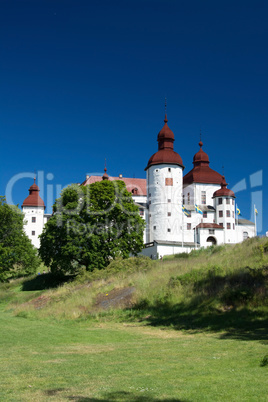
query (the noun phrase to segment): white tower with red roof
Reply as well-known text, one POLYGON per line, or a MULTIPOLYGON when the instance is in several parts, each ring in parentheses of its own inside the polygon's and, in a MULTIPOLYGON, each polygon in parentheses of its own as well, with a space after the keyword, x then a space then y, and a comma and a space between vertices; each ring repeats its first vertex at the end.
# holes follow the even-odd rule
POLYGON ((40 248, 40 241, 39 236, 42 232, 44 227, 45 221, 44 210, 45 212, 45 205, 42 199, 39 194, 40 190, 36 183, 35 184, 36 179, 34 179, 34 183, 29 189, 29 195, 24 201, 22 205, 22 211, 25 216, 25 221, 24 228, 25 232, 32 242, 32 243, 36 248, 40 248))
POLYGON ((164 125, 157 137, 158 145, 158 151, 151 156, 145 169, 147 174, 147 181, 148 219, 148 242, 154 242, 170 244, 171 242, 182 243, 182 194, 183 172, 184 167, 180 155, 173 150, 174 137, 173 133, 167 124, 167 117, 165 114, 164 125))
POLYGON ((235 220, 235 195, 233 191, 227 188, 227 184, 224 175, 222 177, 221 189, 214 192, 213 196, 215 203, 215 207, 216 213, 215 215, 216 219, 216 223, 224 228, 224 243, 237 243, 237 238, 235 220))

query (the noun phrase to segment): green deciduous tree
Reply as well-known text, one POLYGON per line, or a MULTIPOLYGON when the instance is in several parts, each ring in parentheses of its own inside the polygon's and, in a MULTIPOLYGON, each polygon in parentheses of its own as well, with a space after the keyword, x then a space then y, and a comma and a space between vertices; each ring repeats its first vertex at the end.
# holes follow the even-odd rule
POLYGON ((145 222, 139 215, 138 206, 134 203, 131 195, 126 189, 124 182, 103 180, 87 186, 72 185, 63 190, 60 197, 53 207, 54 213, 47 223, 41 236, 40 255, 45 264, 50 267, 52 272, 57 273, 73 272, 81 267, 85 267, 89 271, 106 267, 112 259, 118 256, 126 258, 131 254, 136 255, 143 248, 143 233, 145 222))
POLYGON ((40 261, 37 255, 37 251, 33 246, 23 229, 23 225, 24 215, 17 206, 10 205, 6 204, 5 197, 0 196, 0 281, 6 281, 12 278, 31 274, 35 273, 40 261))

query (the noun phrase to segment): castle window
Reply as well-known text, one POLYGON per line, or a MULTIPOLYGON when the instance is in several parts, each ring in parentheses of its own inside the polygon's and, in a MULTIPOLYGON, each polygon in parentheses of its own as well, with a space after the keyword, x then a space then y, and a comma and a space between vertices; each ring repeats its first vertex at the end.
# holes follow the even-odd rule
POLYGON ((32 236, 35 236, 35 231, 32 231, 32 236))
POLYGON ((205 205, 206 203, 206 191, 201 191, 201 204, 205 205))
POLYGON ((223 211, 221 209, 219 212, 219 217, 223 217, 223 211))
POLYGON ((185 204, 185 195, 183 193, 183 202, 181 203, 185 204))
POLYGON ((187 223, 187 230, 191 230, 191 223, 187 223))
POLYGON ((230 199, 228 197, 226 200, 226 204, 230 204, 230 199))
POLYGON ((141 209, 138 211, 140 212, 140 216, 144 216, 144 211, 145 210, 141 209))
POLYGON ((171 199, 166 200, 169 202, 167 203, 171 203, 171 199))
POLYGON ((232 199, 232 205, 234 205, 234 199, 232 199))
POLYGON ((218 205, 222 204, 222 198, 219 198, 218 201, 218 205))
POLYGON ((167 216, 171 216, 171 212, 169 212, 168 211, 167 216))
POLYGON ((203 214, 203 218, 207 218, 207 211, 204 211, 203 214))
POLYGON ((156 226, 154 226, 153 229, 156 230, 156 226))
POLYGON ((227 223, 227 229, 231 229, 231 223, 227 223))
POLYGON ((173 178, 165 178, 165 185, 168 186, 173 186, 173 178))
POLYGON ((171 232, 171 229, 169 228, 168 227, 167 232, 171 232))
POLYGON ((244 231, 243 234, 243 240, 247 239, 248 237, 248 232, 244 231))
POLYGON ((151 197, 151 193, 149 193, 149 197, 151 197))
POLYGON ((189 205, 190 203, 190 193, 188 193, 187 196, 187 201, 189 205))
POLYGON ((136 188, 132 189, 132 193, 133 195, 137 195, 138 194, 138 190, 139 189, 136 188))
POLYGON ((213 229, 209 229, 209 234, 215 234, 215 230, 213 229))
POLYGON ((36 223, 36 217, 32 217, 32 223, 36 223))
POLYGON ((223 223, 219 223, 220 226, 223 227, 223 223))
POLYGON ((233 222, 233 230, 235 230, 235 224, 233 222))
POLYGON ((230 211, 231 210, 226 210, 226 216, 229 217, 231 216, 230 211))
POLYGON ((232 211, 232 216, 234 219, 234 211, 232 211))
POLYGON ((149 200, 149 205, 151 205, 151 200, 149 200))

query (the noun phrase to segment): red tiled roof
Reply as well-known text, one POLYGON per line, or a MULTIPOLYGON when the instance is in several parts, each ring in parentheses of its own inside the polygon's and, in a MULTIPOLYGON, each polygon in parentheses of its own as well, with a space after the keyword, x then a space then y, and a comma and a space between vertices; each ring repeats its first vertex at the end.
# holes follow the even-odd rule
POLYGON ((220 184, 221 184, 222 180, 222 176, 218 173, 209 167, 209 158, 207 154, 202 150, 203 143, 200 141, 199 143, 200 149, 194 156, 193 160, 194 168, 184 176, 183 181, 183 185, 188 185, 194 183, 220 184))
POLYGON ((210 228, 219 229, 223 229, 223 226, 221 226, 215 223, 201 223, 197 225, 196 228, 210 228))
POLYGON ((227 196, 235 198, 235 195, 233 191, 229 189, 227 189, 227 184, 224 176, 222 176, 222 178, 221 189, 218 190, 214 192, 213 197, 213 198, 216 197, 227 196))
POLYGON ((36 184, 34 178, 34 183, 29 189, 29 195, 24 201, 22 205, 23 206, 32 206, 30 207, 40 206, 45 207, 45 206, 44 202, 39 195, 40 190, 38 186, 36 184))
MULTIPOLYGON (((137 189, 137 193, 133 194, 136 195, 140 196, 142 195, 146 196, 147 193, 146 188, 146 179, 132 178, 119 177, 115 177, 109 176, 109 180, 113 181, 116 180, 120 180, 124 182, 128 191, 133 193, 132 189, 133 190, 137 189)), ((103 180, 101 176, 91 176, 85 180, 81 185, 86 185, 101 181, 103 180)))
POLYGON ((152 165, 169 163, 167 164, 174 164, 179 165, 183 167, 183 162, 179 154, 172 150, 162 149, 164 150, 159 150, 159 151, 152 155, 148 162, 148 164, 145 170, 146 170, 152 165))
POLYGON ((147 170, 150 166, 158 164, 174 164, 179 165, 184 168, 182 159, 178 153, 173 150, 174 134, 167 124, 168 120, 165 114, 164 124, 165 123, 163 127, 158 134, 157 140, 158 142, 158 152, 152 155, 148 162, 147 167, 144 169, 147 170))

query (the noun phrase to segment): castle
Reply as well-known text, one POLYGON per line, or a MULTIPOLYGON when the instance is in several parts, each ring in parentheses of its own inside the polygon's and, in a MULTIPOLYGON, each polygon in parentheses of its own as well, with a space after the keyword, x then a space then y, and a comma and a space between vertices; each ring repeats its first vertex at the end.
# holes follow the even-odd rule
MULTIPOLYGON (((106 167, 103 176, 87 176, 85 181, 80 185, 86 185, 103 180, 121 180, 125 182, 127 190, 132 193, 133 200, 139 206, 140 215, 146 220, 146 228, 144 232, 144 248, 141 254, 156 258, 161 256, 184 252, 189 252, 193 249, 213 245, 238 243, 249 237, 256 236, 255 224, 245 219, 238 218, 238 210, 236 205, 234 192, 227 188, 225 177, 210 168, 209 156, 202 150, 203 144, 200 139, 199 145, 200 149, 193 157, 193 169, 183 176, 184 168, 182 158, 174 149, 174 134, 168 125, 167 117, 165 114, 164 125, 157 136, 158 146, 158 151, 151 156, 145 169, 147 179, 125 178, 121 175, 114 177, 108 176, 106 167)), ((35 182, 29 189, 29 195, 22 204, 22 209, 25 214, 25 231, 36 247, 40 245, 38 236, 40 235, 49 216, 45 214, 45 205, 39 194, 39 189, 35 182)))

